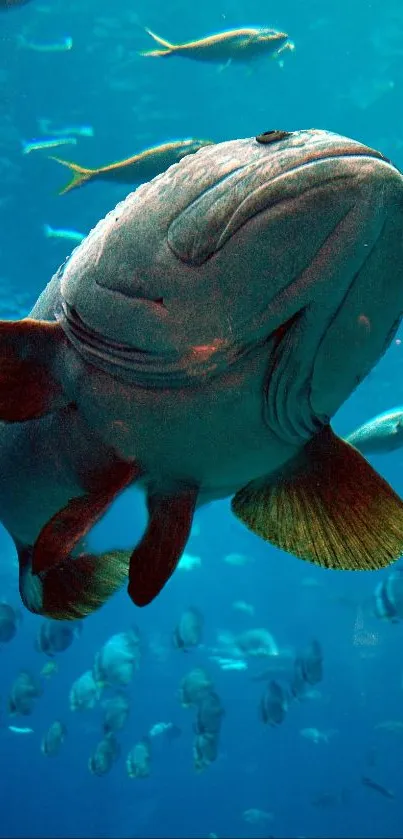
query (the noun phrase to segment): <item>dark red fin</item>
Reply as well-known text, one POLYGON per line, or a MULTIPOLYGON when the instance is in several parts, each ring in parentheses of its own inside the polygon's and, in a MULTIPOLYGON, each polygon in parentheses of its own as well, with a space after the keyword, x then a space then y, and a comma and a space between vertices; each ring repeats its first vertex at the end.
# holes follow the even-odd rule
POLYGON ((132 483, 140 476, 141 471, 139 465, 119 460, 110 465, 104 473, 99 475, 92 491, 70 500, 67 506, 54 515, 42 529, 34 546, 32 560, 32 573, 37 574, 41 573, 68 560, 74 548, 106 511, 119 492, 132 483))
POLYGON ((132 554, 130 564, 128 594, 137 606, 144 606, 150 603, 160 592, 174 571, 180 558, 189 536, 198 493, 198 488, 188 488, 182 492, 169 496, 151 496, 148 500, 149 521, 144 536, 132 554))
POLYGON ((39 321, 29 318, 18 321, 0 321, 0 420, 7 422, 19 422, 36 419, 69 403, 63 392, 62 387, 53 374, 52 363, 58 350, 65 338, 62 328, 57 322, 39 321))
POLYGON ((285 551, 324 567, 345 570, 375 570, 386 566, 398 559, 403 553, 403 502, 389 485, 353 447, 336 436, 328 425, 307 444, 295 467, 262 481, 251 483, 236 494, 232 501, 232 510, 253 532, 285 551))
POLYGON ((84 555, 64 561, 60 565, 38 575, 33 575, 31 570, 32 548, 19 547, 20 575, 20 594, 25 606, 32 612, 57 620, 76 620, 84 618, 102 606, 122 585, 127 579, 130 560, 130 551, 112 551, 99 556, 84 555))

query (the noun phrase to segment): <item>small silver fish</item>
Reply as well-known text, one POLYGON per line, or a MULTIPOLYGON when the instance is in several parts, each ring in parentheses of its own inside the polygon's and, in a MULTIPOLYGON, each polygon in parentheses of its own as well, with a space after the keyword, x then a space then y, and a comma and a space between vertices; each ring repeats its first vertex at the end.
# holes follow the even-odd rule
POLYGON ((52 120, 43 118, 38 120, 38 127, 40 132, 44 134, 52 133, 54 137, 70 137, 74 136, 85 137, 94 137, 94 129, 92 125, 80 125, 70 124, 57 129, 51 127, 52 123, 52 120))
POLYGON ((64 145, 76 145, 77 141, 76 137, 57 137, 41 140, 23 141, 22 146, 22 153, 25 155, 38 150, 46 150, 64 145))
POLYGON ((36 52, 47 53, 63 52, 70 51, 73 46, 73 39, 69 36, 63 38, 59 41, 53 42, 43 42, 41 43, 26 39, 23 35, 19 35, 17 38, 18 45, 23 48, 36 52))
POLYGON ((10 725, 9 724, 8 728, 10 732, 20 735, 23 735, 33 733, 34 731, 32 728, 28 727, 21 727, 10 725))
POLYGON ((45 237, 50 238, 64 239, 65 240, 72 241, 80 243, 85 239, 86 234, 71 229, 57 228, 53 228, 48 224, 43 224, 43 230, 45 237))

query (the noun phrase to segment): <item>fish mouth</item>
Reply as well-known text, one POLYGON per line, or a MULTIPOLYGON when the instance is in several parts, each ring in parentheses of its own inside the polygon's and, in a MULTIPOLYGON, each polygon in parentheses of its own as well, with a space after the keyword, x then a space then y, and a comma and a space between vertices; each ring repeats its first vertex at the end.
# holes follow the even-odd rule
POLYGON ((308 166, 317 161, 327 161, 331 162, 340 158, 348 157, 353 159, 365 157, 371 159, 377 159, 392 165, 390 160, 384 156, 381 152, 367 147, 361 147, 357 144, 356 149, 350 145, 345 145, 341 144, 328 151, 319 149, 315 150, 314 147, 304 158, 304 159, 288 169, 283 170, 285 175, 289 173, 308 166))
POLYGON ((75 309, 62 300, 55 316, 71 344, 86 361, 108 373, 146 388, 177 388, 194 385, 203 380, 214 378, 234 364, 256 347, 256 340, 241 345, 228 341, 222 341, 199 346, 191 346, 183 351, 155 352, 116 341, 107 337, 88 326, 81 318, 75 309))

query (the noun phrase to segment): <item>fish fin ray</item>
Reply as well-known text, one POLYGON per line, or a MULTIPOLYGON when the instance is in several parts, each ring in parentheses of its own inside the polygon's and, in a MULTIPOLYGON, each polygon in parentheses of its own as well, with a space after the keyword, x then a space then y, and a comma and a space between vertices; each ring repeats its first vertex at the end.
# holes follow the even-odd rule
POLYGON ((65 339, 62 328, 57 322, 43 321, 27 318, 14 321, 0 321, 0 420, 7 422, 21 422, 38 418, 67 405, 70 401, 64 393, 61 384, 53 374, 49 361, 53 358, 59 347, 65 339))
POLYGON ((174 571, 178 563, 189 536, 198 493, 198 489, 193 487, 175 495, 151 497, 148 498, 149 519, 145 534, 131 556, 128 593, 135 604, 139 606, 147 605, 158 595, 174 571))
POLYGON ((250 484, 238 492, 232 500, 232 510, 241 521, 256 534, 285 551, 323 567, 346 570, 373 570, 385 567, 399 558, 403 552, 403 502, 393 490, 356 449, 338 437, 327 426, 307 444, 295 470, 283 473, 275 480, 250 484))
POLYGON ((62 562, 58 567, 53 567, 39 575, 33 575, 31 567, 32 549, 20 546, 18 550, 20 566, 19 588, 23 604, 33 613, 57 620, 78 620, 87 616, 101 607, 114 593, 120 589, 127 578, 130 559, 130 551, 111 551, 98 556, 87 554, 62 562))

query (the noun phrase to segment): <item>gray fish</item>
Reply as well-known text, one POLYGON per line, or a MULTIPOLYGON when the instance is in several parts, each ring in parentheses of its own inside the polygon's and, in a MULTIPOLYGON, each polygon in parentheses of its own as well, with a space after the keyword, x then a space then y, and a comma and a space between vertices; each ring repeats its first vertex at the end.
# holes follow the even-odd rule
POLYGON ((91 773, 97 776, 102 776, 109 773, 113 765, 118 759, 120 755, 120 747, 115 738, 113 733, 109 733, 98 743, 88 761, 88 767, 91 773))
POLYGON ((149 737, 145 736, 132 748, 127 757, 126 762, 127 771, 130 778, 142 779, 148 777, 151 772, 152 761, 151 742, 149 737))
POLYGON ((183 613, 173 633, 173 643, 176 648, 186 651, 193 647, 197 646, 201 643, 204 619, 201 613, 198 609, 191 607, 183 613))
POLYGON ((209 734, 217 736, 221 728, 222 720, 225 712, 222 706, 220 698, 216 692, 212 690, 201 700, 197 710, 197 714, 194 729, 197 734, 209 734))
POLYGON ((219 738, 217 734, 204 733, 196 735, 193 746, 193 760, 195 769, 197 772, 201 772, 217 759, 219 746, 219 738))
POLYGON ((314 686, 322 680, 323 676, 323 658, 321 646, 317 640, 313 640, 309 645, 296 656, 294 667, 294 673, 291 682, 291 693, 296 698, 302 698, 305 694, 307 690, 307 686, 314 686))
POLYGON ((403 569, 398 567, 385 576, 377 585, 372 598, 373 614, 380 619, 387 620, 393 623, 397 623, 403 619, 403 569))
POLYGON ((344 439, 364 454, 372 454, 387 453, 403 447, 403 408, 400 406, 382 413, 359 427, 344 439))
POLYGON ((35 647, 38 652, 42 652, 51 657, 68 649, 75 639, 80 636, 82 629, 82 624, 78 621, 74 623, 70 621, 69 622, 46 620, 40 625, 35 642, 35 647))
POLYGON ((198 706, 203 699, 213 690, 213 683, 209 675, 201 668, 194 668, 182 678, 178 693, 178 697, 183 707, 188 708, 194 706, 198 706))
POLYGON ((106 734, 120 730, 124 727, 128 719, 130 711, 130 704, 128 696, 124 693, 120 692, 105 700, 103 704, 103 731, 106 734))
POLYGON ((14 681, 12 685, 8 699, 8 710, 10 715, 29 715, 32 713, 36 699, 42 694, 42 688, 38 680, 27 671, 21 671, 14 681))
POLYGON ((327 568, 369 570, 387 566, 403 553, 403 502, 354 448, 335 436, 328 422, 386 350, 399 324, 403 307, 403 177, 381 154, 357 142, 325 131, 309 130, 244 139, 207 146, 131 194, 102 220, 66 261, 43 292, 28 318, 0 323, 0 519, 15 541, 19 555, 21 596, 28 609, 58 619, 82 618, 102 605, 129 578, 129 596, 141 607, 154 600, 174 571, 188 539, 196 507, 232 495, 232 511, 252 531, 283 550, 327 568), (149 516, 144 535, 133 551, 111 550, 97 556, 87 551, 84 538, 122 490, 136 482, 145 494, 149 516))
POLYGON ((361 781, 362 784, 376 791, 384 797, 391 799, 395 799, 395 793, 381 784, 375 781, 371 778, 366 776, 362 776, 361 781))
POLYGON ((261 720, 266 724, 273 726, 279 725, 284 721, 288 707, 288 696, 283 686, 276 681, 272 680, 267 687, 265 692, 262 697, 259 708, 261 720))
POLYGON ((13 639, 17 631, 21 618, 20 612, 16 609, 8 604, 3 602, 4 603, 0 603, 0 643, 7 643, 13 639))
POLYGON ((67 729, 65 725, 57 719, 50 726, 43 738, 41 744, 41 750, 44 755, 49 757, 53 757, 57 756, 67 733, 67 729))

